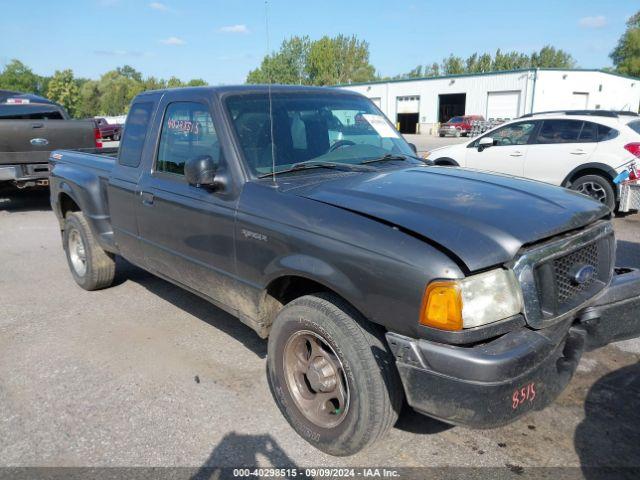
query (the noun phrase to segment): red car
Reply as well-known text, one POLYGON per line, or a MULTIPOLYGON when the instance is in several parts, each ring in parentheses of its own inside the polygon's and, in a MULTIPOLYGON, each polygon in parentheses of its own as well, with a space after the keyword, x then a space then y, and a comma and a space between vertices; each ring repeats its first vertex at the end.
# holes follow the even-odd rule
POLYGON ((102 139, 108 139, 116 141, 119 141, 121 136, 121 130, 122 126, 118 124, 111 124, 104 118, 97 118, 96 121, 97 127, 99 128, 100 134, 102 139))
POLYGON ((457 116, 453 117, 447 122, 441 125, 439 132, 439 137, 445 137, 446 135, 450 135, 458 137, 461 136, 468 136, 472 128, 472 121, 484 121, 484 117, 481 115, 466 115, 464 116, 457 116))

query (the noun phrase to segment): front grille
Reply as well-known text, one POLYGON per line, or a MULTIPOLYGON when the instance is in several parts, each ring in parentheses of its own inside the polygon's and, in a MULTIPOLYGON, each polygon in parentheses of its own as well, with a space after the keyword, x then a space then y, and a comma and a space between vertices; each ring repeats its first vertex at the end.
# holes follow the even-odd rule
POLYGON ((579 233, 560 236, 522 251, 519 257, 514 262, 512 268, 521 285, 524 303, 524 312, 528 323, 535 328, 540 328, 584 306, 608 285, 613 273, 613 264, 615 256, 615 240, 611 223, 607 221, 600 221, 579 233))
POLYGON ((553 260, 554 277, 556 286, 556 291, 558 304, 561 306, 569 302, 582 292, 589 291, 598 277, 598 266, 599 262, 598 253, 598 244, 595 242, 567 255, 553 260), (590 279, 583 283, 576 283, 573 277, 577 268, 588 265, 595 268, 595 273, 590 279))

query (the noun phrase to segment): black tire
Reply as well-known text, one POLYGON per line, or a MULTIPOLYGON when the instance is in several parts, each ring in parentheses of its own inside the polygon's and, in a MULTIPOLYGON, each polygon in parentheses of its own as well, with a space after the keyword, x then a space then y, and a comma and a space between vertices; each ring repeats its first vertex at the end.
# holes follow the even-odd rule
POLYGON ((570 188, 583 194, 588 195, 606 205, 612 210, 614 210, 616 205, 615 192, 613 186, 607 179, 599 175, 591 174, 582 176, 573 181, 570 188))
MULTIPOLYGON (((383 333, 374 325, 365 320, 345 302, 331 294, 318 294, 301 297, 286 305, 277 316, 271 331, 268 344, 267 373, 271 391, 280 410, 297 433, 315 447, 331 455, 344 456, 355 454, 380 438, 396 423, 403 401, 403 391, 393 356, 389 352, 383 333), (294 398, 285 372, 286 354, 290 341, 306 333, 320 337, 325 343, 325 353, 329 350, 338 359, 342 368, 339 378, 347 387, 347 401, 345 410, 330 412, 341 416, 340 424, 326 428, 311 421, 299 407, 294 398)), ((305 374, 303 384, 312 385, 305 374)), ((313 360, 310 349, 308 364, 313 360)))
POLYGON ((115 275, 115 260, 113 255, 104 251, 97 243, 85 218, 81 212, 69 212, 65 219, 63 235, 63 246, 72 275, 77 284, 84 289, 91 291, 109 287, 113 282, 115 275), (81 243, 81 253, 77 244, 81 243))
POLYGON ((445 137, 445 134, 440 134, 438 135, 442 138, 445 137))

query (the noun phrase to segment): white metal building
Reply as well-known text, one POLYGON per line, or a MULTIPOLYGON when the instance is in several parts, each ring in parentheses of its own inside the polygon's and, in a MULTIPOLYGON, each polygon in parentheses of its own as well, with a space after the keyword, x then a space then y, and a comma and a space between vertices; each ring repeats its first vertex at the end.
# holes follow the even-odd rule
POLYGON ((638 111, 640 104, 640 79, 594 70, 530 69, 476 74, 454 75, 431 78, 413 79, 343 85, 339 87, 362 93, 374 101, 390 120, 398 124, 402 133, 430 132, 437 124, 457 115, 481 115, 488 119, 512 119, 527 113, 565 109, 601 109, 638 111))

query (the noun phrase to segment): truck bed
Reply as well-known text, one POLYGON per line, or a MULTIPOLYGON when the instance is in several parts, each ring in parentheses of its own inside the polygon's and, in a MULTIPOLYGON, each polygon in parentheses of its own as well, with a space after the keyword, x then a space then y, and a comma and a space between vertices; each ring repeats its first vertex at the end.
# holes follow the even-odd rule
POLYGON ((65 163, 77 165, 82 167, 86 167, 93 170, 99 170, 103 172, 109 173, 113 167, 118 154, 118 148, 105 148, 101 149, 93 148, 91 149, 59 150, 52 152, 50 159, 51 167, 58 163, 65 163))

